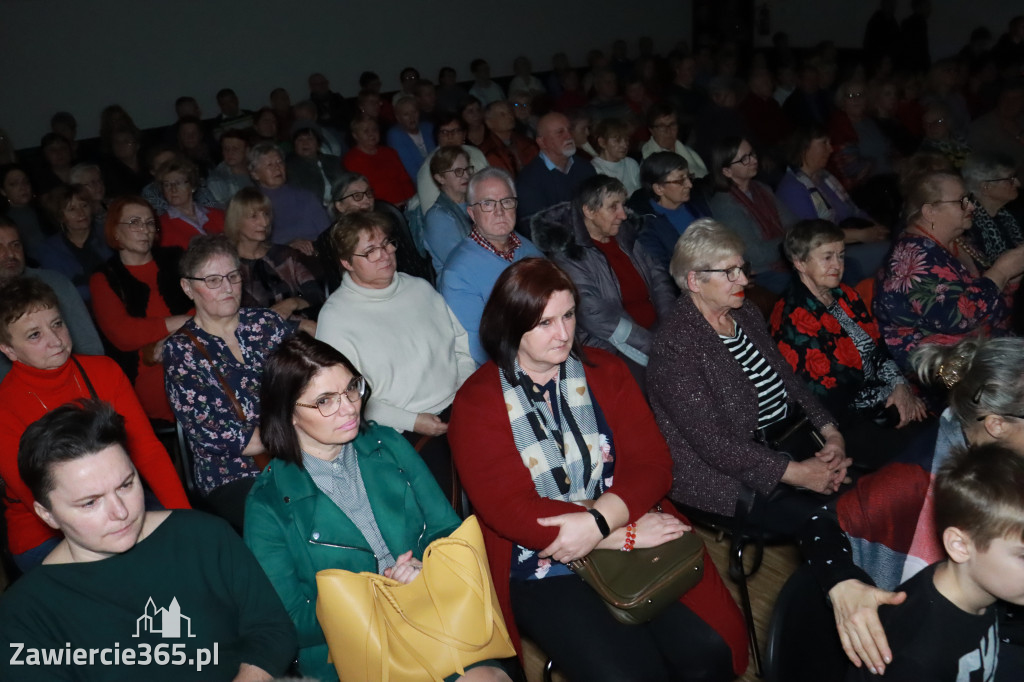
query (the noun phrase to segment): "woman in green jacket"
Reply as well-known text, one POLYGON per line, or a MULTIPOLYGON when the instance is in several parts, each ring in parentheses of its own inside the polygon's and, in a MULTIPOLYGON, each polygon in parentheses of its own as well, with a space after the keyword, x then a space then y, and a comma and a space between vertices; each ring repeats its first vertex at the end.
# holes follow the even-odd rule
MULTIPOLYGON (((302 674, 328 682, 337 679, 333 666, 327 662, 328 648, 316 616, 316 572, 332 568, 380 573, 406 584, 418 578, 423 552, 432 540, 449 535, 461 523, 422 460, 402 436, 389 428, 361 421, 362 408, 370 387, 348 359, 332 347, 301 332, 282 342, 266 366, 262 386, 261 436, 273 460, 255 483, 246 503, 245 542, 259 561, 296 625, 299 639, 299 662, 302 674)), ((498 668, 482 667, 469 670, 463 679, 483 681, 509 680, 498 668)))

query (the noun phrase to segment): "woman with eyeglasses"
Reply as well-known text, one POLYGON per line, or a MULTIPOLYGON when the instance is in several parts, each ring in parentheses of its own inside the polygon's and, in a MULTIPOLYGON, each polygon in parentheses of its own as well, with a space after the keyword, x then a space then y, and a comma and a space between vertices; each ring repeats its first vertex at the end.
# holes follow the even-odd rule
POLYGON ((796 222, 796 218, 784 204, 776 198, 769 187, 754 179, 759 171, 758 155, 748 140, 736 137, 721 138, 712 148, 711 171, 715 192, 710 201, 711 214, 719 221, 738 234, 745 244, 745 258, 750 264, 756 284, 776 294, 780 294, 789 283, 790 273, 780 251, 780 245, 787 230, 796 222))
POLYGON ((194 163, 183 156, 177 155, 156 169, 155 174, 155 181, 162 190, 163 196, 167 202, 167 211, 160 216, 161 233, 159 242, 163 246, 176 246, 186 250, 192 237, 203 234, 218 234, 224 231, 224 212, 217 208, 205 207, 194 201, 193 194, 199 186, 199 173, 194 163))
POLYGON ((646 624, 626 625, 613 618, 597 594, 566 565, 598 548, 617 551, 660 546, 693 531, 667 498, 672 479, 669 453, 642 394, 625 365, 611 353, 581 346, 576 330, 578 314, 585 304, 572 278, 554 263, 542 258, 527 258, 510 265, 497 279, 482 316, 479 336, 490 358, 463 386, 455 401, 450 435, 460 477, 480 518, 498 601, 514 644, 521 650, 520 636, 536 641, 569 680, 599 682, 624 680, 709 682, 731 680, 748 665, 741 616, 707 555, 702 581, 646 624))
MULTIPOLYGON (((359 172, 345 171, 333 183, 330 213, 335 222, 347 214, 374 211, 386 216, 391 226, 391 233, 398 247, 397 260, 398 271, 434 282, 434 273, 428 257, 424 257, 417 249, 405 216, 395 205, 379 197, 366 176, 359 172)), ((332 230, 328 229, 323 232, 317 240, 315 246, 324 275, 327 290, 332 293, 341 283, 344 271, 335 255, 335 250, 330 237, 332 230)))
POLYGON ((1024 245, 1005 252, 988 265, 963 234, 971 227, 975 207, 959 175, 940 172, 921 176, 910 186, 906 202, 907 228, 895 241, 893 250, 880 272, 873 307, 889 351, 898 365, 907 373, 910 368, 909 352, 925 343, 952 344, 968 336, 1007 334, 1010 313, 1010 297, 1024 268, 1024 245))
MULTIPOLYGON (((422 555, 429 542, 452 533, 460 522, 413 448, 391 429, 363 419, 364 404, 371 394, 368 382, 346 355, 302 332, 284 341, 269 358, 263 378, 260 429, 273 460, 254 485, 246 503, 245 542, 259 561, 294 622, 300 642, 299 665, 302 675, 327 682, 337 680, 336 670, 328 661, 328 648, 316 614, 317 593, 316 572, 328 569, 379 573, 408 585, 420 575, 422 555)), ((487 665, 469 670, 463 679, 496 682, 509 680, 499 669, 487 665)))
POLYGON ((848 464, 844 439, 834 420, 793 373, 769 335, 759 311, 744 297, 750 270, 744 259, 744 241, 726 226, 711 219, 699 219, 678 240, 669 270, 683 293, 655 337, 647 377, 651 407, 670 448, 674 463, 672 498, 700 510, 727 517, 746 517, 748 523, 779 534, 793 535, 814 508, 834 502, 834 494, 844 481, 848 464))
POLYGON ((1002 154, 973 154, 966 158, 962 171, 965 185, 974 202, 973 227, 970 233, 970 240, 977 248, 984 261, 992 262, 1005 251, 1024 243, 1024 231, 1014 215, 1004 207, 1018 198, 1021 183, 1016 171, 1013 158, 1002 154))
POLYGON ((624 204, 628 194, 619 179, 599 174, 586 179, 576 191, 574 201, 558 204, 535 215, 532 222, 533 236, 537 247, 567 272, 581 292, 581 306, 578 312, 581 343, 616 353, 624 360, 642 387, 654 333, 671 310, 677 293, 667 274, 647 253, 637 238, 644 220, 626 211, 624 204))
POLYGON ((434 182, 440 191, 437 201, 426 213, 423 239, 426 250, 430 254, 435 272, 440 273, 449 254, 460 241, 469 235, 473 225, 466 210, 466 198, 470 178, 475 170, 462 146, 442 146, 430 159, 430 171, 434 182))
MULTIPOLYGON (((331 237, 339 263, 346 272, 341 284, 325 303, 318 320, 317 336, 357 363, 375 390, 367 405, 367 418, 405 434, 414 443, 425 437, 443 437, 447 430, 447 412, 459 387, 475 369, 467 333, 443 299, 427 281, 396 271, 396 242, 391 235, 391 224, 385 215, 375 212, 358 212, 344 215, 333 227, 331 237)), ((450 457, 445 438, 434 438, 437 442, 420 451, 448 493, 452 487, 450 457)))
POLYGON ((195 316, 166 340, 163 350, 166 389, 175 417, 184 430, 192 456, 196 492, 210 509, 241 531, 245 498, 260 470, 265 451, 258 424, 261 379, 267 358, 280 343, 299 328, 300 323, 288 321, 271 310, 262 308, 241 308, 242 278, 237 250, 225 235, 204 235, 193 239, 179 266, 181 288, 195 306, 195 316))
POLYGON ((89 281, 93 302, 93 311, 98 327, 115 352, 110 353, 133 383, 140 402, 149 418, 173 422, 174 418, 164 385, 163 345, 169 335, 178 330, 190 317, 192 304, 179 285, 178 264, 184 252, 181 248, 155 246, 160 228, 152 208, 142 197, 128 196, 113 200, 108 210, 104 230, 107 245, 116 252, 89 281))

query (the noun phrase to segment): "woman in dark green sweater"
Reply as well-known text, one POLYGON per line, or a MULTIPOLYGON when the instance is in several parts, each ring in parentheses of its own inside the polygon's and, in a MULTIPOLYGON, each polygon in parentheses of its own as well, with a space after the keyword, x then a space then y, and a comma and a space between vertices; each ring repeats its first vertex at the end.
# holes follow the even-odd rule
POLYGON ((64 533, 64 539, 39 566, 24 575, 0 600, 0 639, 11 647, 0 659, 0 680, 174 680, 191 679, 261 682, 286 672, 297 648, 296 633, 285 609, 255 560, 226 522, 195 511, 145 511, 141 481, 126 452, 124 420, 108 405, 94 400, 60 406, 28 427, 19 448, 19 473, 35 498, 35 512, 50 526, 64 533))

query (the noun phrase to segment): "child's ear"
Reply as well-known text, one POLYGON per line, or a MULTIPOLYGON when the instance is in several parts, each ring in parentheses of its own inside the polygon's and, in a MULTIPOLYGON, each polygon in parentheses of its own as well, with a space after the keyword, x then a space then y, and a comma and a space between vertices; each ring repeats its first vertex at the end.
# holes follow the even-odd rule
POLYGON ((946 553, 952 561, 959 564, 965 562, 973 556, 974 552, 974 545, 969 535, 964 531, 955 527, 947 527, 942 534, 942 540, 946 553))

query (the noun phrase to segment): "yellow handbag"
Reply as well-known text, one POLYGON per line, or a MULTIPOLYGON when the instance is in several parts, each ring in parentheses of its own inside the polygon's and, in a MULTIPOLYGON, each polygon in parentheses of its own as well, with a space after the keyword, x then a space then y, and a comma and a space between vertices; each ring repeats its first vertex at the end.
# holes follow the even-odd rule
POLYGON ((501 659, 515 655, 498 603, 486 561, 482 533, 476 516, 469 516, 451 536, 435 540, 425 549, 421 574, 407 585, 374 573, 355 573, 338 569, 323 570, 316 574, 318 593, 316 612, 330 651, 330 657, 342 682, 373 682, 431 680, 439 682, 452 673, 465 674, 465 667, 485 659, 501 659))

